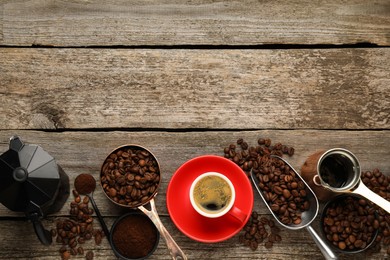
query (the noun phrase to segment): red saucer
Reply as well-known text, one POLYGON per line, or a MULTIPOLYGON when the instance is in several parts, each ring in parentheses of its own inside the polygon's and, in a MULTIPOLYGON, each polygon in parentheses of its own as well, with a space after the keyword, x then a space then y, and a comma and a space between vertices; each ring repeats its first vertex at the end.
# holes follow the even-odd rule
POLYGON ((253 192, 251 184, 248 178, 241 168, 231 161, 221 156, 209 155, 199 156, 186 162, 181 166, 177 170, 170 181, 167 191, 167 207, 171 218, 179 230, 189 237, 200 242, 213 243, 223 241, 237 234, 245 225, 249 218, 253 208, 253 192), (231 180, 235 188, 236 194, 235 206, 248 215, 242 224, 234 217, 228 214, 218 218, 213 219, 204 217, 194 210, 190 202, 189 193, 190 187, 192 183, 199 175, 210 171, 222 173, 231 180))

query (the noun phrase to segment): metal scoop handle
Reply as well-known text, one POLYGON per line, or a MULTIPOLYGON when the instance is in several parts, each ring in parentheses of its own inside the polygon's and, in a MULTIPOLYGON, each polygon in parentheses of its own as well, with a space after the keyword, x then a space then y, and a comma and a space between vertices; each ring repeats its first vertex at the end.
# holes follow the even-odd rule
POLYGON ((332 250, 317 233, 310 225, 306 227, 306 228, 309 233, 320 250, 325 258, 325 259, 330 260, 334 259, 335 260, 337 259, 337 257, 333 252, 332 250))
POLYGON ((166 243, 172 257, 172 259, 177 260, 187 260, 187 257, 174 240, 162 223, 158 215, 155 205, 154 198, 152 198, 149 202, 151 206, 151 211, 147 210, 144 206, 139 206, 138 208, 146 215, 150 218, 157 228, 164 239, 166 243))

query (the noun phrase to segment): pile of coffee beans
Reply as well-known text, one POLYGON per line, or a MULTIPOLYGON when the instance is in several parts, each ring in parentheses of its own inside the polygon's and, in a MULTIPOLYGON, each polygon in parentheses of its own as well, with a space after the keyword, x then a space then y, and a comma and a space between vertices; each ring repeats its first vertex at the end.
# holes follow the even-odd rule
POLYGON ((373 240, 379 227, 379 222, 375 215, 375 209, 369 205, 366 199, 356 197, 347 195, 343 195, 340 197, 336 197, 334 201, 330 202, 325 209, 322 223, 321 224, 327 240, 333 244, 333 245, 341 250, 350 251, 359 251, 366 248, 373 240))
POLYGON ((224 157, 229 159, 241 167, 248 177, 250 176, 250 172, 253 168, 257 169, 261 163, 262 157, 268 157, 272 154, 280 156, 283 156, 283 154, 293 155, 295 151, 293 147, 289 147, 280 143, 276 143, 275 145, 272 145, 271 139, 267 138, 266 139, 262 138, 258 138, 258 145, 255 147, 249 147, 248 143, 241 138, 237 140, 237 144, 230 144, 228 147, 224 148, 224 157))
MULTIPOLYGON (((382 197, 390 201, 390 177, 383 174, 378 168, 371 171, 362 172, 361 178, 363 182, 368 188, 382 197)), ((379 252, 383 246, 384 246, 388 255, 390 255, 390 215, 380 207, 371 203, 369 203, 376 211, 378 216, 379 228, 379 232, 375 242, 371 249, 374 252, 379 252)))
POLYGON ((94 220, 92 216, 94 212, 92 208, 89 207, 89 197, 87 196, 81 197, 76 190, 73 190, 74 199, 70 204, 70 218, 58 219, 56 222, 56 228, 51 229, 52 236, 55 237, 56 242, 62 245, 59 252, 63 260, 68 260, 72 256, 81 255, 85 255, 87 260, 92 260, 94 256, 92 251, 85 252, 83 245, 89 240, 94 239, 96 245, 100 245, 104 236, 104 232, 102 230, 93 228, 93 222, 94 220))
POLYGON ((254 252, 262 242, 266 248, 270 248, 276 243, 282 240, 281 236, 279 235, 280 229, 276 226, 274 221, 269 219, 265 217, 261 217, 256 211, 253 211, 249 220, 243 229, 244 233, 239 236, 239 242, 244 245, 250 247, 254 252))
POLYGON ((249 175, 251 170, 255 174, 258 180, 258 186, 262 192, 265 199, 271 209, 282 223, 286 225, 297 225, 301 223, 301 213, 309 209, 310 204, 307 198, 306 186, 303 182, 285 162, 277 158, 271 157, 271 155, 276 155, 281 156, 285 154, 292 156, 294 153, 294 148, 277 143, 273 147, 270 139, 259 138, 257 147, 251 147, 242 139, 237 140, 237 144, 242 149, 238 152, 234 143, 224 149, 225 158, 230 159, 237 164, 249 175))
POLYGON ((307 196, 306 186, 303 182, 289 166, 283 161, 277 158, 267 157, 269 158, 263 157, 258 169, 253 169, 259 182, 258 185, 262 192, 265 199, 270 206, 271 209, 283 224, 288 225, 299 225, 302 221, 301 216, 302 212, 308 210, 310 206, 307 196))
POLYGON ((160 180, 160 173, 157 161, 151 153, 141 147, 133 146, 127 146, 118 149, 109 155, 103 164, 101 172, 101 184, 107 196, 115 202, 123 205, 127 205, 131 207, 137 207, 147 202, 155 193, 158 187, 160 180))

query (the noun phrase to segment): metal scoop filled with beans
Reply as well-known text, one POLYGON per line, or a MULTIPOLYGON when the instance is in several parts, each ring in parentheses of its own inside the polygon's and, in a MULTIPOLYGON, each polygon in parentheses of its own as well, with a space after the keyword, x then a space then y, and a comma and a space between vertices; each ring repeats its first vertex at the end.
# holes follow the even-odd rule
POLYGON ((306 183, 291 165, 280 156, 272 155, 262 160, 257 166, 257 168, 253 167, 251 171, 251 178, 256 188, 264 202, 276 220, 284 227, 291 230, 296 230, 306 228, 326 259, 338 259, 333 252, 310 225, 317 216, 319 209, 319 203, 314 193, 306 183))
POLYGON ((136 145, 126 145, 118 148, 110 153, 102 165, 100 179, 102 187, 107 197, 114 203, 120 206, 141 210, 144 214, 150 218, 157 228, 165 241, 173 259, 187 259, 186 256, 171 236, 163 225, 158 215, 155 205, 154 198, 157 194, 158 188, 161 182, 160 168, 156 158, 152 153, 142 146, 136 145), (151 211, 143 206, 150 203, 151 211))

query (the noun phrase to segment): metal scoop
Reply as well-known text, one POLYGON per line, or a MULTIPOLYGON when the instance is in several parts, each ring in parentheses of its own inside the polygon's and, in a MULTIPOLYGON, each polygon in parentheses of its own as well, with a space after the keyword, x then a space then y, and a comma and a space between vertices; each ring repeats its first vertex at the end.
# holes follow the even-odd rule
POLYGON ((257 178, 251 170, 251 178, 253 183, 261 197, 267 207, 279 224, 288 229, 292 230, 296 230, 306 228, 309 233, 321 251, 323 255, 326 259, 337 259, 336 255, 333 252, 316 232, 310 225, 316 217, 318 213, 319 209, 319 204, 316 196, 307 184, 301 177, 297 172, 287 161, 280 157, 275 155, 271 155, 271 157, 276 158, 281 160, 289 166, 291 170, 293 170, 298 178, 304 183, 307 189, 307 197, 309 201, 310 205, 309 210, 303 212, 301 216, 302 220, 300 224, 291 224, 287 225, 282 223, 280 220, 274 213, 271 209, 268 203, 265 199, 262 192, 259 187, 257 178))

